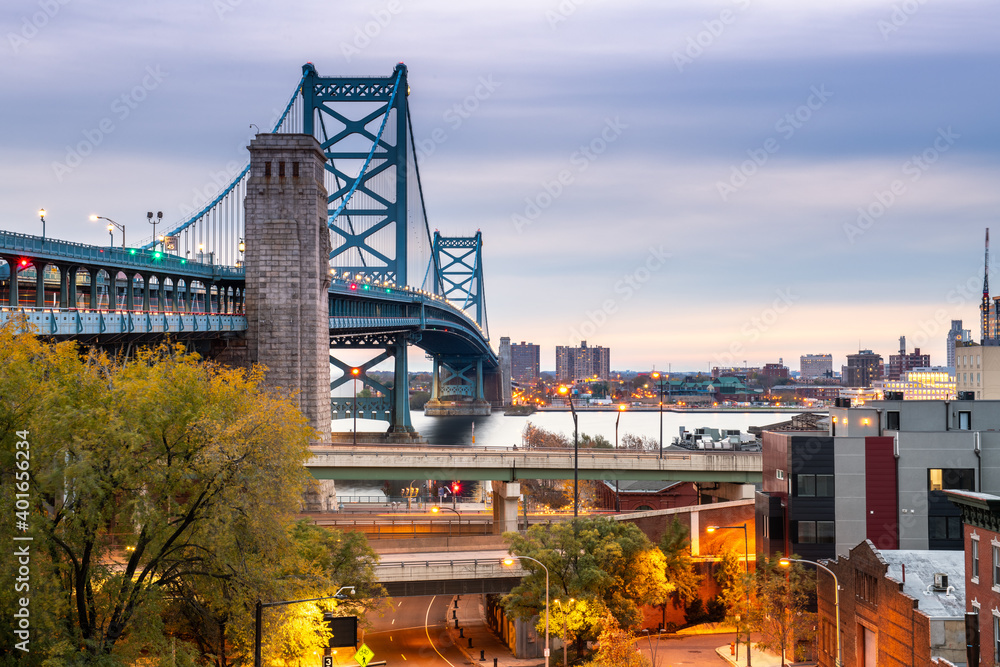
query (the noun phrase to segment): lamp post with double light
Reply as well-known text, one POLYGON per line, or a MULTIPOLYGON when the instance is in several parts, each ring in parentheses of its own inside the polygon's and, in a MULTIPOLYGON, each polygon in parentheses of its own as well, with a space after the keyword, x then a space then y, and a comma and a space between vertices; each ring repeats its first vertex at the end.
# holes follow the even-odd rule
MULTIPOLYGON (((745 523, 739 526, 709 526, 706 532, 713 533, 720 530, 738 530, 742 529, 744 533, 745 559, 746 574, 747 578, 746 585, 746 595, 747 611, 749 614, 750 606, 750 577, 748 547, 748 537, 747 524, 745 523)), ((747 630, 747 667, 751 667, 751 639, 748 625, 747 630)))
POLYGON ((549 645, 549 572, 547 567, 540 561, 532 557, 526 556, 512 556, 502 560, 502 563, 507 566, 513 565, 515 560, 528 560, 536 563, 544 569, 545 573, 545 644, 544 650, 545 667, 549 667, 549 656, 550 652, 549 645))
POLYGON ((840 628, 839 586, 839 582, 835 573, 825 566, 815 561, 805 559, 787 558, 780 558, 779 565, 783 567, 789 567, 791 562, 810 563, 830 574, 834 581, 834 597, 836 624, 835 630, 837 638, 837 644, 836 667, 842 667, 842 650, 840 628))
POLYGON ((559 394, 566 397, 569 403, 574 423, 574 519, 578 518, 579 504, 579 493, 578 484, 579 480, 578 469, 578 419, 573 402, 571 388, 565 385, 561 385, 558 389, 559 394))

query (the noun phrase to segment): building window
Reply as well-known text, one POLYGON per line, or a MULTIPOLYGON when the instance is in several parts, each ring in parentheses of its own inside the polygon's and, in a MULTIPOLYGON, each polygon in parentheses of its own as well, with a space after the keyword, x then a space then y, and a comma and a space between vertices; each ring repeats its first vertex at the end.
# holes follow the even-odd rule
POLYGON ((878 582, 876 576, 862 572, 856 572, 855 580, 856 588, 856 598, 873 606, 877 606, 878 602, 878 582))
POLYGON ((886 430, 900 430, 900 415, 899 411, 886 411, 886 430))
POLYGON ((775 474, 777 479, 782 480, 780 479, 784 479, 784 471, 780 469, 776 469, 776 470, 775 474))
POLYGON ((831 544, 835 542, 835 521, 797 521, 798 537, 797 542, 801 544, 831 544))
POLYGON ((958 540, 962 538, 962 527, 961 518, 956 516, 928 516, 928 538, 934 540, 958 540))
POLYGON ((992 586, 996 587, 1000 586, 1000 546, 993 545, 992 548, 992 560, 993 564, 992 581, 992 586))
POLYGON ((801 474, 796 476, 797 486, 797 490, 796 495, 800 497, 834 497, 834 475, 801 474))
POLYGON ((928 491, 940 491, 945 489, 956 490, 975 491, 975 469, 928 469, 929 477, 928 491))
POLYGON ((995 612, 993 616, 994 653, 994 663, 1000 662, 1000 617, 995 612))
POLYGON ((978 583, 979 571, 979 539, 971 539, 971 577, 974 583, 978 583))
POLYGON ((971 430, 971 411, 960 411, 958 414, 959 422, 958 426, 959 430, 971 430))

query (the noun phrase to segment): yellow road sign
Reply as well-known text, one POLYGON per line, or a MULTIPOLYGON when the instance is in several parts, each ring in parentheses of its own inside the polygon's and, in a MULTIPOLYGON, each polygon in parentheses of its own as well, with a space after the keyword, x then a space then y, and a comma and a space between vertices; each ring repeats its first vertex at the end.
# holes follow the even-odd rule
POLYGON ((361 646, 354 656, 354 660, 362 667, 366 667, 374 655, 374 653, 366 644, 362 644, 361 646))

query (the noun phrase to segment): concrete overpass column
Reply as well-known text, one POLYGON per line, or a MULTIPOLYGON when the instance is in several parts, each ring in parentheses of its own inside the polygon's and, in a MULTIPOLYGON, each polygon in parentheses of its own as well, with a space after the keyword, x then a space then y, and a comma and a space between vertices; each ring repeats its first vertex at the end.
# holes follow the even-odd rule
MULTIPOLYGON (((324 185, 325 158, 316 139, 305 134, 257 134, 249 147, 251 164, 245 204, 245 249, 247 340, 248 360, 268 367, 266 382, 296 395, 296 402, 316 433, 314 444, 329 443, 331 436, 329 301, 329 270, 330 234, 327 225, 327 191, 324 185)), ((322 499, 332 495, 333 485, 319 491, 322 499)))
POLYGON ((499 535, 505 532, 517 530, 517 518, 518 502, 520 498, 520 486, 519 482, 492 481, 493 507, 493 533, 499 535))

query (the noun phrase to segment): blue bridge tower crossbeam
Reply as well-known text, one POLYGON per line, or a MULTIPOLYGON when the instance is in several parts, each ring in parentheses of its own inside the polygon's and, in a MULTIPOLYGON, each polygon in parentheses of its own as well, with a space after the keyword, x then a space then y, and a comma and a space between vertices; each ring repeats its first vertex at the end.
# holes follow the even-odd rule
POLYGON ((482 234, 479 230, 473 237, 446 237, 435 231, 433 243, 433 251, 437 274, 437 284, 443 296, 467 312, 474 309, 474 318, 489 340, 485 301, 482 253, 482 234))
POLYGON ((329 226, 334 235, 331 262, 334 269, 352 275, 360 274, 399 285, 407 285, 407 100, 408 88, 405 65, 399 63, 390 77, 320 77, 311 63, 303 66, 303 132, 317 137, 326 156, 326 169, 332 180, 329 190, 329 226))

